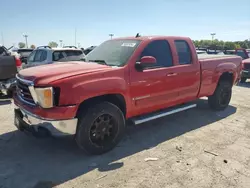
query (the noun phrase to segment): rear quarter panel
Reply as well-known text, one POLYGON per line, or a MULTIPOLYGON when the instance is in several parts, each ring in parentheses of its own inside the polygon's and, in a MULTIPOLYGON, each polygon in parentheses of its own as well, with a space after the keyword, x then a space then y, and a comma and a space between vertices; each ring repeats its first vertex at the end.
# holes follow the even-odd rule
POLYGON ((209 96, 213 94, 216 88, 221 75, 226 72, 234 74, 233 75, 233 84, 239 79, 241 70, 241 65, 242 61, 241 57, 233 56, 224 56, 226 57, 221 56, 217 58, 213 56, 212 58, 207 57, 199 60, 201 65, 201 85, 200 92, 198 97, 209 96))

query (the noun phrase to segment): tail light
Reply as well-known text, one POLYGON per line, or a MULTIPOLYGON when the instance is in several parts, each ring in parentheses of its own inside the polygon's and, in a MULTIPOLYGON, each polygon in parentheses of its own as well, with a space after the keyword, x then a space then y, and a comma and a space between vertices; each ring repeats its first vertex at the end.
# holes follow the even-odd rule
POLYGON ((19 58, 15 58, 16 65, 18 73, 22 68, 22 63, 20 59, 19 58))

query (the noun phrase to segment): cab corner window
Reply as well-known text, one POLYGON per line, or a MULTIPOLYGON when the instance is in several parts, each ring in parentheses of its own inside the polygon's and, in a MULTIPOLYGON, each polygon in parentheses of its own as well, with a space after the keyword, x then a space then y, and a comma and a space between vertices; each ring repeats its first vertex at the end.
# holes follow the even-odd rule
POLYGON ((182 65, 187 64, 191 64, 192 62, 192 57, 190 48, 187 42, 183 40, 176 40, 175 43, 175 45, 177 52, 179 60, 179 64, 182 65))
POLYGON ((157 40, 148 44, 145 48, 141 54, 140 58, 142 58, 144 56, 154 56, 152 57, 156 58, 156 64, 146 67, 146 69, 150 69, 164 67, 169 67, 173 65, 172 54, 168 41, 164 40, 157 40))

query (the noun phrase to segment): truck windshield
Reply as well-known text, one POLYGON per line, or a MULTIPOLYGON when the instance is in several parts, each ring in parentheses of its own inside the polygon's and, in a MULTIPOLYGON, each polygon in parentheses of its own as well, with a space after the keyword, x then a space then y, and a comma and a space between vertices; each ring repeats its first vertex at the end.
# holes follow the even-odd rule
POLYGON ((124 66, 139 44, 141 42, 138 40, 130 40, 126 39, 128 40, 110 40, 103 43, 90 52, 84 59, 88 62, 92 62, 109 65, 110 66, 124 66))

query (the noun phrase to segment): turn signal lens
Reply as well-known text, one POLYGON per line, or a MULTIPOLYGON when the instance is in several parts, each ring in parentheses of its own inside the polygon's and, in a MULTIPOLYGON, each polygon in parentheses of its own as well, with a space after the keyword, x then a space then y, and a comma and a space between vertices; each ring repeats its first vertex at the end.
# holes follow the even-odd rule
POLYGON ((53 107, 53 102, 54 104, 53 97, 53 88, 51 87, 47 88, 35 88, 35 89, 37 96, 39 105, 44 108, 49 108, 53 107))

